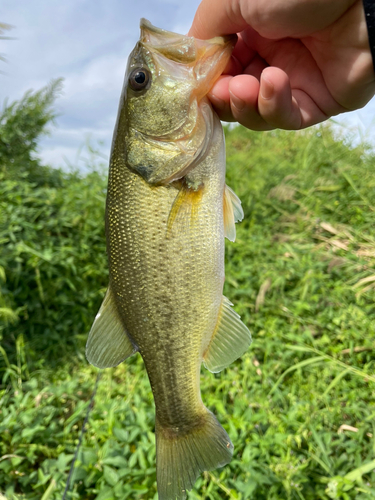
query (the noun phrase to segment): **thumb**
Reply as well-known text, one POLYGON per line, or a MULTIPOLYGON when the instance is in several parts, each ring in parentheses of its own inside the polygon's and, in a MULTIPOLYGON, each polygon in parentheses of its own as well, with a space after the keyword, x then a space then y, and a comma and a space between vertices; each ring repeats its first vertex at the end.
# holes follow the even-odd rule
POLYGON ((191 27, 188 34, 199 39, 207 39, 219 36, 241 32, 248 26, 241 13, 240 4, 240 0, 231 1, 225 0, 202 0, 197 10, 191 27))

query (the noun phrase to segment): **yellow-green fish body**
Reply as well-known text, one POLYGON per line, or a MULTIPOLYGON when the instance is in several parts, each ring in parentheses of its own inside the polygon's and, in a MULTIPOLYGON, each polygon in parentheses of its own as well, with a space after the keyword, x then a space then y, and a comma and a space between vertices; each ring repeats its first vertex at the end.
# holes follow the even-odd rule
POLYGON ((157 476, 159 499, 164 500, 184 499, 200 471, 213 469, 229 462, 233 449, 228 435, 202 402, 200 392, 200 369, 202 360, 211 371, 219 371, 243 353, 251 342, 250 333, 222 295, 224 279, 224 234, 234 240, 234 222, 243 217, 239 200, 225 184, 225 151, 222 127, 205 96, 224 68, 232 50, 234 39, 229 37, 203 41, 160 30, 142 19, 140 40, 129 59, 112 148, 107 199, 106 224, 110 279, 108 291, 89 336, 87 354, 89 361, 99 367, 115 366, 138 350, 145 363, 155 400, 156 415, 157 476))

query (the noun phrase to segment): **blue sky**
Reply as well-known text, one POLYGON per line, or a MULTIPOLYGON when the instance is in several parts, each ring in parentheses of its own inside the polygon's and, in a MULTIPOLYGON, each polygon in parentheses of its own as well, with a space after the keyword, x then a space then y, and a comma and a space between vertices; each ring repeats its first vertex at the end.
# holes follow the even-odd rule
MULTIPOLYGON (((39 90, 54 78, 64 77, 63 95, 56 101, 56 108, 59 115, 51 136, 41 141, 39 153, 45 162, 55 166, 64 166, 67 162, 78 166, 83 160, 78 160, 80 148, 88 140, 102 152, 103 156, 108 157, 127 58, 139 36, 139 19, 144 16, 157 26, 176 32, 187 33, 200 0, 90 0, 32 0, 1 0, 0 21, 14 26, 9 35, 15 39, 0 42, 0 53, 6 57, 7 63, 1 63, 0 84, 0 106, 3 107, 4 100, 12 101, 21 98, 28 89, 39 90)), ((375 146, 375 137, 370 128, 374 124, 375 103, 373 99, 366 107, 359 111, 341 116, 341 121, 363 134, 369 132, 375 146)))

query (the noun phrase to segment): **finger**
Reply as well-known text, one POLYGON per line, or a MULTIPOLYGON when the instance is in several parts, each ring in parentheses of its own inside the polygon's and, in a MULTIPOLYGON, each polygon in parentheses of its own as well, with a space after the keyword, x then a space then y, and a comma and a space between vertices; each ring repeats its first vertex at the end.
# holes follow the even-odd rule
POLYGON ((226 0, 202 0, 196 12, 192 26, 189 31, 189 36, 193 36, 202 39, 208 39, 217 36, 240 32, 248 25, 241 14, 239 2, 229 2, 226 0))
POLYGON ((228 63, 223 72, 224 75, 230 75, 234 76, 243 72, 243 68, 241 64, 236 57, 232 54, 232 55, 228 63))
POLYGON ((257 55, 252 60, 243 70, 243 74, 254 76, 259 82, 260 80, 261 74, 268 65, 261 57, 257 55))
POLYGON ((299 108, 301 121, 299 129, 322 121, 342 111, 327 87, 326 80, 311 53, 300 40, 287 39, 276 42, 271 42, 251 33, 246 30, 241 35, 247 44, 254 44, 255 48, 261 57, 267 62, 270 67, 265 69, 263 75, 263 90, 260 95, 259 106, 260 115, 264 117, 267 122, 276 127, 290 129, 300 122, 297 110, 299 108))
POLYGON ((275 128, 288 129, 301 129, 326 120, 327 116, 307 93, 300 89, 291 89, 288 77, 281 69, 271 67, 264 69, 260 85, 258 79, 250 75, 222 76, 211 90, 209 97, 221 120, 228 121, 237 121, 247 128, 258 131, 271 130, 275 128))
POLYGON ((208 97, 213 105, 216 112, 221 120, 230 122, 231 121, 236 121, 232 114, 230 103, 229 82, 232 80, 233 76, 223 75, 217 81, 213 87, 208 94, 208 97))
POLYGON ((278 68, 272 67, 265 69, 261 75, 258 105, 259 114, 268 124, 276 128, 280 128, 288 130, 298 130, 326 120, 328 117, 320 108, 310 95, 302 89, 292 89, 289 78, 285 72, 278 68))
POLYGON ((229 82, 230 105, 231 113, 234 119, 247 128, 259 131, 270 130, 274 127, 266 122, 263 117, 259 114, 258 107, 258 98, 260 87, 258 79, 251 75, 239 75, 232 78, 229 82))
POLYGON ((250 75, 239 75, 234 77, 230 76, 221 76, 208 95, 220 119, 228 122, 237 121, 247 128, 260 131, 265 130, 271 130, 273 127, 266 122, 259 114, 257 105, 259 90, 259 81, 254 77, 250 75))
POLYGON ((221 35, 240 32, 249 24, 260 34, 268 39, 278 39, 290 37, 299 38, 321 30, 330 25, 339 18, 355 3, 362 3, 357 0, 339 0, 327 2, 327 0, 302 1, 298 0, 267 2, 246 1, 236 0, 202 0, 197 10, 189 35, 197 38, 206 39, 221 35))
POLYGON ((238 33, 237 41, 233 51, 233 55, 239 62, 244 69, 250 63, 257 53, 256 49, 247 41, 251 38, 247 31, 254 31, 247 27, 246 32, 246 39, 243 38, 242 33, 238 33))
POLYGON ((222 74, 229 74, 233 76, 238 75, 243 73, 250 74, 259 78, 261 72, 267 65, 265 61, 258 56, 257 52, 244 41, 240 33, 239 33, 235 47, 232 54, 231 58, 222 74))
POLYGON ((270 67, 263 70, 260 80, 260 87, 258 103, 258 108, 260 116, 269 124, 276 128, 289 129, 297 129, 301 128, 302 122, 302 118, 300 108, 297 101, 293 97, 291 88, 289 78, 285 72, 278 68, 270 67))

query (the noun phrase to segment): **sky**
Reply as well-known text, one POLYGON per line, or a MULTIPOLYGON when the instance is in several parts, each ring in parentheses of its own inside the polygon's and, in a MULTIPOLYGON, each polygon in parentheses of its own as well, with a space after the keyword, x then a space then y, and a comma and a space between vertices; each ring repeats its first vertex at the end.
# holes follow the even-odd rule
MULTIPOLYGON (((91 160, 85 145, 89 143, 99 154, 105 164, 108 160, 127 58, 139 38, 139 19, 145 17, 158 27, 185 34, 191 25, 199 0, 48 0, 1 0, 0 21, 14 27, 7 34, 12 40, 0 41, 0 55, 6 56, 6 63, 0 62, 0 110, 7 103, 20 99, 28 89, 39 90, 55 78, 63 78, 63 90, 55 105, 58 117, 49 137, 42 139, 38 153, 44 162, 57 167, 71 165, 82 169, 91 160)), ((339 121, 358 135, 365 136, 375 145, 375 134, 372 130, 375 118, 375 100, 373 99, 364 109, 341 116, 339 121)))

